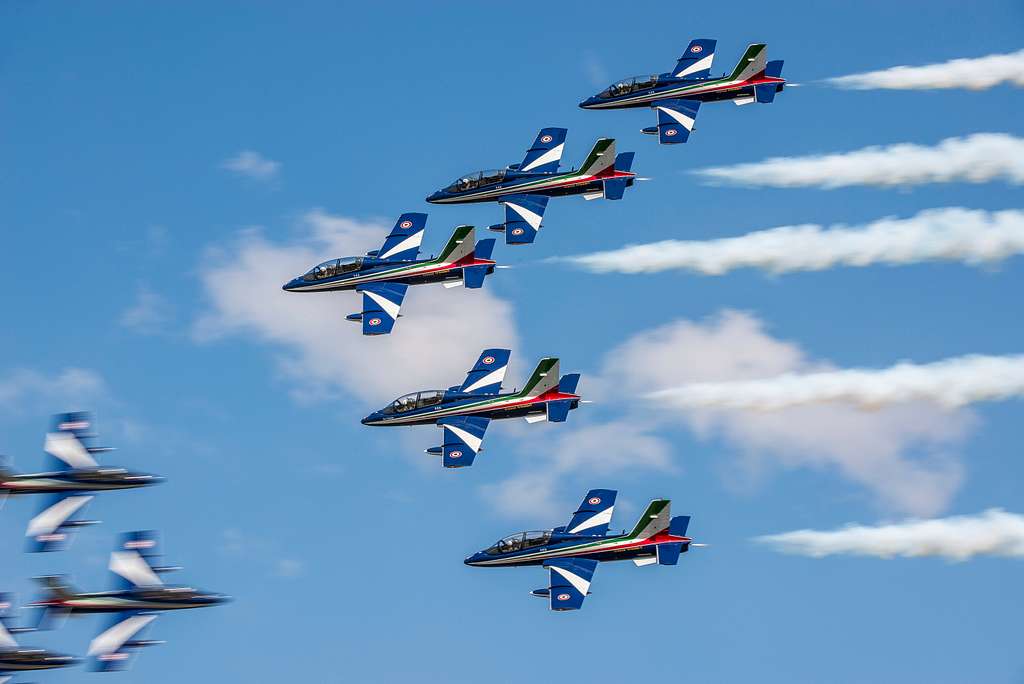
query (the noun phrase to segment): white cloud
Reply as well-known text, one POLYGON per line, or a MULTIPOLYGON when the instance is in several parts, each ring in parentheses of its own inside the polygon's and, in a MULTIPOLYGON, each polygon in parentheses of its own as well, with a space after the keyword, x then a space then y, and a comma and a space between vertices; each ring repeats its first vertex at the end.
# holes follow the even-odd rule
POLYGON ((886 69, 831 78, 827 81, 839 87, 862 90, 869 89, 883 89, 912 90, 961 88, 973 90, 984 90, 1003 83, 1024 87, 1024 49, 1015 53, 991 55, 979 58, 954 59, 946 62, 919 66, 898 66, 886 69))
POLYGON ((268 343, 278 349, 279 369, 296 384, 295 397, 316 400, 346 392, 366 401, 383 402, 403 392, 428 387, 445 387, 460 382, 482 348, 490 346, 518 347, 511 305, 487 290, 445 289, 435 285, 411 288, 403 304, 402 316, 389 336, 364 337, 358 325, 345 320, 345 314, 361 311, 362 296, 354 293, 293 293, 281 291, 284 283, 325 259, 365 252, 381 245, 391 226, 357 221, 315 210, 303 216, 303 227, 308 236, 295 243, 271 242, 254 229, 239 233, 231 244, 211 251, 199 272, 209 306, 192 327, 195 340, 208 341, 236 335, 268 343))
POLYGON ((856 226, 835 225, 827 227, 811 224, 778 227, 754 232, 738 237, 701 241, 669 240, 561 259, 598 273, 653 273, 667 270, 682 269, 709 275, 721 275, 738 268, 759 268, 775 273, 822 270, 838 266, 864 267, 874 264, 897 265, 933 260, 961 261, 969 264, 992 263, 1024 252, 1024 210, 1009 210, 992 212, 959 208, 927 209, 908 219, 886 218, 856 226))
POLYGON ((165 298, 154 292, 148 286, 142 285, 137 288, 135 302, 122 312, 119 321, 121 325, 141 334, 154 334, 160 332, 171 317, 170 305, 165 298))
POLYGON ((908 143, 869 147, 849 152, 821 155, 770 158, 759 162, 701 169, 694 172, 710 181, 769 187, 816 187, 828 189, 851 186, 899 187, 925 184, 958 182, 979 183, 1002 180, 1015 185, 1024 184, 1024 139, 1003 133, 978 133, 966 137, 945 139, 933 147, 908 143))
MULTIPOLYGON (((975 419, 964 410, 946 410, 922 401, 868 412, 843 404, 800 406, 772 412, 685 405, 666 398, 650 403, 665 425, 681 420, 702 439, 721 438, 741 451, 741 468, 729 471, 737 485, 771 467, 829 470, 870 490, 883 507, 923 515, 942 510, 961 483, 964 468, 951 453, 967 435, 975 419)), ((608 354, 601 380, 630 396, 695 383, 716 383, 832 369, 828 364, 810 359, 796 344, 770 337, 759 320, 748 314, 726 311, 706 322, 677 321, 634 336, 608 354)))
POLYGON ((904 557, 943 557, 951 560, 962 561, 978 556, 1024 557, 1024 516, 1005 512, 999 509, 991 509, 980 514, 925 520, 910 520, 905 522, 876 526, 850 525, 834 531, 801 530, 759 537, 755 540, 767 544, 781 552, 814 557, 821 557, 838 554, 868 556, 883 558, 904 557))
POLYGON ((258 152, 250 150, 243 150, 233 157, 226 159, 222 162, 221 167, 236 174, 260 181, 269 181, 276 178, 281 166, 279 162, 264 157, 258 152))
POLYGON ((305 564, 301 561, 289 558, 282 558, 277 560, 274 566, 274 575, 280 578, 289 579, 294 579, 304 574, 305 564))
POLYGON ((1008 356, 969 355, 921 365, 905 362, 883 369, 841 369, 812 372, 791 372, 764 378, 687 384, 650 393, 649 399, 688 408, 721 408, 772 411, 796 406, 826 402, 847 402, 865 408, 875 408, 897 403, 927 401, 951 409, 982 401, 993 401, 1024 396, 1024 355, 1008 356))
MULTIPOLYGON (((556 424, 537 429, 533 438, 523 435, 522 457, 527 467, 512 477, 497 483, 483 486, 480 490, 481 498, 500 514, 512 518, 523 518, 546 524, 555 519, 568 518, 572 511, 566 509, 564 496, 577 497, 596 486, 592 479, 628 472, 647 470, 671 472, 677 469, 672 460, 670 443, 652 433, 653 425, 639 420, 624 418, 606 423, 594 423, 575 426, 556 424), (585 484, 572 475, 585 473, 588 479, 585 484), (579 484, 570 494, 568 485, 579 484)), ((571 413, 570 420, 582 420, 578 410, 571 413)))
POLYGON ((28 369, 13 369, 0 378, 0 408, 9 413, 19 413, 23 411, 52 410, 56 411, 71 410, 94 401, 105 394, 105 384, 98 372, 88 369, 70 367, 51 375, 28 369))

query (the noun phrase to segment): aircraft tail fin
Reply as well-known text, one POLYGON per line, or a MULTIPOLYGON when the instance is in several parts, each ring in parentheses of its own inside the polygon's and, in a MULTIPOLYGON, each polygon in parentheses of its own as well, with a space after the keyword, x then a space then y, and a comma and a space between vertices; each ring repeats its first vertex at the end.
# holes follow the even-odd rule
MULTIPOLYGON (((466 267, 462 268, 463 278, 463 283, 466 288, 474 289, 482 287, 485 279, 489 272, 493 272, 494 265, 479 265, 466 267)), ((490 260, 492 256, 493 251, 496 240, 493 238, 486 238, 477 242, 473 250, 472 255, 476 260, 490 260)))
POLYGON ((468 225, 463 225, 457 227, 436 260, 447 263, 455 263, 472 257, 474 252, 475 244, 475 227, 468 225))
POLYGON ((596 143, 582 164, 579 173, 587 175, 597 175, 605 171, 614 169, 616 157, 615 140, 608 138, 601 138, 596 143))
POLYGON ((550 391, 558 388, 559 378, 559 358, 548 357, 541 360, 523 388, 519 393, 519 397, 528 398, 540 396, 550 391))
POLYGON ((45 599, 50 600, 54 599, 61 600, 65 600, 73 598, 76 594, 68 581, 67 577, 63 575, 46 575, 33 578, 42 588, 45 599))
POLYGON ((732 80, 747 80, 763 73, 766 69, 767 48, 766 44, 752 44, 747 49, 737 64, 729 79, 732 80))
POLYGON ((668 530, 671 524, 671 501, 666 499, 656 499, 649 504, 629 534, 629 538, 644 539, 649 538, 660 532, 668 530))

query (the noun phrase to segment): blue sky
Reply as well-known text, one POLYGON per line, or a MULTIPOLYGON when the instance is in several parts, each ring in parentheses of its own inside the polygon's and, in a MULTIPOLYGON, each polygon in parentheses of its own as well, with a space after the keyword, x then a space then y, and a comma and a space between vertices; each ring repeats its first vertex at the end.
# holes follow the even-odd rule
MULTIPOLYGON (((1019 257, 986 269, 944 262, 769 276, 750 269, 715 278, 675 272, 646 276, 594 275, 543 259, 667 238, 707 239, 792 223, 859 223, 945 205, 994 210, 1016 207, 1021 191, 1005 183, 929 185, 906 189, 750 189, 706 186, 688 172, 699 168, 898 142, 928 143, 976 132, 1020 133, 1021 91, 848 92, 813 84, 840 74, 1018 50, 1024 37, 1020 3, 806 3, 673 6, 662 3, 228 4, 201 3, 70 5, 18 2, 0 8, 0 222, 5 267, 0 272, 0 447, 23 471, 37 466, 50 413, 94 407, 113 462, 169 476, 162 487, 101 497, 89 512, 102 520, 63 554, 22 555, 20 539, 35 502, 10 501, 0 514, 0 587, 31 597, 30 575, 67 571, 85 589, 106 588, 105 557, 117 531, 142 527, 162 529, 168 560, 186 566, 180 579, 237 597, 228 608, 161 617, 151 634, 170 643, 144 653, 124 681, 435 681, 517 680, 540 669, 542 679, 688 677, 695 681, 1022 681, 1024 669, 1019 647, 1020 560, 983 558, 955 564, 940 560, 814 559, 780 555, 749 540, 764 533, 999 508, 1021 513, 1020 401, 980 404, 946 415, 929 408, 868 418, 831 436, 840 442, 861 426, 882 436, 864 443, 949 474, 948 485, 924 510, 909 503, 916 482, 903 482, 897 499, 882 495, 884 475, 850 476, 857 454, 820 445, 792 453, 739 436, 749 424, 697 429, 692 416, 655 417, 633 382, 659 368, 714 366, 712 333, 731 321, 749 336, 729 339, 758 363, 781 347, 811 363, 883 367, 904 359, 928 362, 970 353, 1015 354, 1024 350, 1020 305, 1024 268, 1019 257), (539 127, 568 126, 565 163, 579 163, 596 137, 611 135, 638 155, 633 169, 650 178, 618 202, 552 201, 536 244, 495 254, 516 268, 498 273, 481 292, 412 292, 392 340, 366 340, 340 318, 359 307, 350 293, 308 298, 279 292, 280 283, 333 253, 326 245, 375 249, 399 212, 429 211, 425 251, 437 250, 454 224, 495 224, 497 206, 427 207, 422 198, 464 171, 518 162, 539 127), (584 611, 556 615, 526 593, 547 580, 540 569, 490 570, 463 567, 462 558, 513 531, 563 524, 592 486, 621 491, 615 526, 626 527, 648 499, 668 496, 708 548, 693 550, 677 568, 602 565, 584 611), (357 419, 400 393, 458 382, 490 338, 515 344, 510 384, 521 383, 538 356, 557 354, 597 401, 558 426, 493 425, 474 468, 448 472, 421 451, 439 440, 437 429, 365 429, 357 419), (691 37, 718 37, 716 71, 727 70, 749 42, 764 41, 795 83, 769 107, 705 106, 688 145, 660 147, 638 130, 654 121, 649 111, 583 112, 575 104, 619 76, 667 70, 691 37), (637 358, 626 340, 681 321, 705 344, 637 358), (280 164, 270 178, 250 178, 222 166, 244 149, 280 164), (899 428, 903 419, 921 427, 909 439, 899 428)), ((82 653, 98 625, 83 618, 58 633, 27 635, 23 642, 82 653)), ((71 670, 46 674, 55 684, 87 676, 71 670)), ((772 427, 799 441, 801 424, 772 427)))

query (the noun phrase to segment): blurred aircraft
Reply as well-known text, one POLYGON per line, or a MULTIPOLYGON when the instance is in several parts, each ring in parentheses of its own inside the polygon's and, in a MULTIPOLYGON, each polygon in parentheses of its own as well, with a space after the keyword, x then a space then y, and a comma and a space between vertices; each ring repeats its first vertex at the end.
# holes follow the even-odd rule
POLYGON ((156 565, 159 555, 157 534, 152 531, 136 531, 123 534, 116 550, 110 556, 109 569, 115 574, 116 590, 102 592, 80 593, 71 588, 64 576, 46 576, 36 578, 46 590, 44 598, 31 604, 42 609, 40 628, 46 629, 59 626, 68 616, 101 613, 111 614, 108 624, 91 642, 88 653, 93 671, 106 671, 126 669, 135 650, 164 642, 139 639, 141 632, 163 611, 201 608, 223 604, 230 599, 224 595, 184 586, 165 585, 159 575, 181 568, 156 565))
POLYGON ((544 128, 539 134, 522 162, 508 165, 505 169, 474 172, 460 177, 451 184, 426 198, 427 202, 442 204, 486 202, 494 201, 505 206, 505 223, 490 225, 489 230, 504 232, 507 244, 527 244, 533 242, 539 230, 549 197, 582 194, 587 200, 601 198, 620 200, 626 188, 632 185, 636 176, 630 172, 634 156, 632 152, 615 155, 615 140, 602 138, 598 140, 579 170, 558 173, 567 128, 544 128))
POLYGON ((783 90, 786 82, 781 76, 783 60, 766 62, 766 44, 751 44, 730 74, 716 78, 709 76, 717 40, 707 39, 692 40, 672 71, 655 75, 635 77, 621 80, 580 103, 580 107, 586 109, 615 109, 645 107, 656 109, 658 113, 658 126, 641 129, 644 134, 657 135, 661 144, 685 143, 694 128, 694 123, 701 103, 729 100, 740 106, 754 102, 771 103, 777 93, 783 90))
POLYGON ((363 335, 380 335, 391 333, 409 286, 442 282, 445 287, 463 286, 473 289, 482 287, 485 277, 494 271, 495 263, 491 258, 495 240, 491 238, 476 241, 474 226, 458 226, 437 258, 417 259, 427 216, 421 213, 402 214, 381 248, 367 253, 365 257, 348 257, 326 261, 284 285, 283 289, 290 292, 318 292, 352 290, 363 294, 363 311, 346 316, 347 321, 361 322, 363 335))
POLYGON ((549 587, 533 590, 532 595, 549 599, 550 609, 559 611, 579 609, 588 593, 598 563, 631 559, 638 566, 651 564, 676 565, 681 554, 689 550, 692 541, 686 534, 690 516, 670 517, 670 500, 658 499, 651 502, 631 531, 612 535, 607 534, 617 492, 613 490, 597 489, 589 491, 567 525, 544 531, 522 532, 503 538, 488 548, 465 559, 465 564, 473 566, 516 566, 539 565, 550 570, 549 587))
POLYGON ((441 456, 444 467, 452 468, 470 466, 481 447, 483 437, 490 420, 522 417, 531 423, 540 421, 565 422, 570 410, 577 408, 581 398, 575 393, 580 375, 572 374, 559 377, 559 359, 543 358, 522 390, 502 395, 501 390, 511 351, 506 349, 485 349, 462 384, 447 389, 415 392, 398 398, 386 407, 362 419, 363 425, 380 426, 434 424, 444 429, 443 446, 426 449, 427 453, 441 456))
POLYGON ((69 655, 33 648, 20 648, 13 635, 36 630, 29 628, 17 628, 13 626, 14 614, 14 597, 8 593, 0 593, 0 684, 5 684, 12 679, 11 674, 22 672, 65 667, 76 664, 79 660, 69 655))
POLYGON ((161 483, 163 478, 150 474, 131 472, 122 468, 99 466, 92 455, 112 450, 104 447, 87 446, 87 442, 94 437, 89 431, 92 420, 90 413, 76 412, 55 415, 53 430, 45 436, 44 449, 49 456, 46 473, 16 474, 0 464, 0 504, 9 495, 44 494, 41 510, 29 523, 26 532, 29 552, 58 551, 66 546, 71 530, 99 522, 72 519, 93 497, 92 492, 136 488, 161 483))

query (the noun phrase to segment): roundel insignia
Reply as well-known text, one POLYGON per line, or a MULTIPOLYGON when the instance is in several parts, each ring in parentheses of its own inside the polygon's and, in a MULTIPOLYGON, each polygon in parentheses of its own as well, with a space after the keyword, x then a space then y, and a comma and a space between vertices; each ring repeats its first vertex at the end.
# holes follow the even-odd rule
POLYGON ((669 129, 664 132, 664 136, 668 137, 675 136, 678 132, 674 129, 669 129))
POLYGON ((514 235, 522 235, 525 231, 521 228, 515 228, 510 232, 514 235))
POLYGON ((557 599, 560 601, 567 601, 571 598, 569 594, 564 593, 557 595, 557 599))
POLYGON ((401 228, 406 229, 411 228, 413 224, 410 220, 407 220, 403 221, 399 224, 401 228))
POLYGON ((588 501, 588 503, 592 505, 596 505, 601 503, 601 499, 598 497, 591 497, 588 501))
POLYGON ((542 143, 549 143, 553 140, 552 136, 548 135, 543 135, 540 139, 542 143))
POLYGON ((702 52, 703 49, 701 45, 695 45, 690 48, 691 53, 698 53, 702 52))
POLYGON ((495 360, 496 359, 492 356, 487 356, 482 359, 481 358, 482 363, 487 364, 487 365, 492 364, 495 360))
POLYGON ((381 324, 381 319, 379 318, 372 318, 368 320, 368 325, 373 326, 377 326, 381 324))
POLYGON ((454 450, 449 453, 449 457, 453 459, 457 459, 461 457, 462 456, 462 452, 458 450, 454 450))

